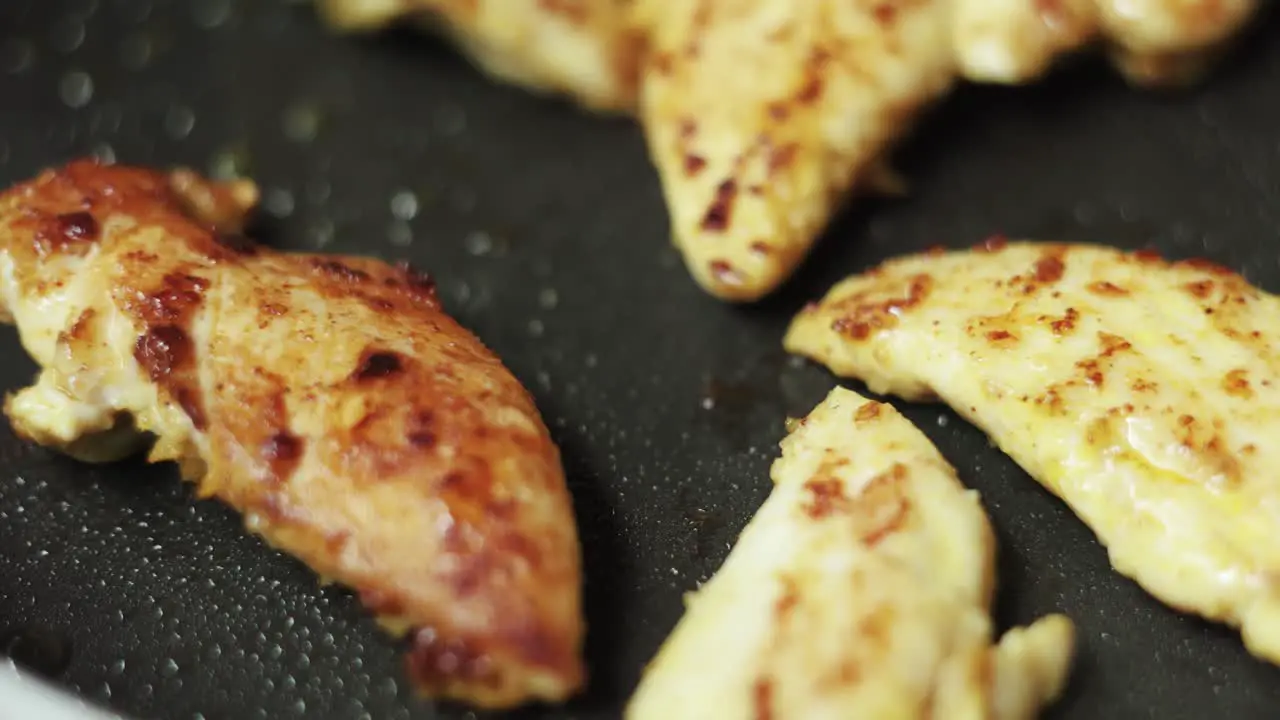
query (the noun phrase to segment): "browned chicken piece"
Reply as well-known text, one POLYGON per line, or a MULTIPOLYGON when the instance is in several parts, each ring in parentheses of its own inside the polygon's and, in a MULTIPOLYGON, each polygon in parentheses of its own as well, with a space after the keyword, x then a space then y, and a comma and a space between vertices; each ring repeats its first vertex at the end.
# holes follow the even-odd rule
POLYGON ((638 31, 650 39, 644 66, 640 114, 663 184, 675 240, 696 280, 709 292, 725 300, 753 301, 777 288, 795 269, 852 190, 871 182, 885 149, 909 129, 917 112, 952 86, 955 64, 949 42, 949 1, 941 0, 890 3, 868 0, 813 0, 791 3, 774 0, 638 0, 634 16, 638 31))
POLYGON ((318 0, 332 24, 350 29, 380 26, 401 17, 418 17, 443 25, 472 60, 496 77, 533 89, 569 94, 588 107, 636 112, 643 127, 662 183, 674 240, 696 281, 708 292, 727 301, 754 301, 772 292, 794 272, 843 203, 856 193, 897 191, 901 185, 884 164, 896 141, 909 131, 919 113, 963 78, 985 82, 1028 83, 1038 78, 1061 56, 1098 43, 1109 48, 1128 79, 1139 86, 1193 81, 1261 8, 1261 0, 511 0, 318 0))
POLYGON ((501 81, 517 84, 534 91, 570 96, 585 107, 602 111, 631 111, 636 98, 636 61, 641 47, 628 30, 627 10, 632 0, 317 0, 323 14, 333 26, 350 31, 367 31, 407 20, 438 30, 456 44, 481 70, 501 81))
POLYGON ((443 312, 429 281, 411 270, 368 259, 278 253, 256 245, 237 234, 258 193, 251 183, 214 184, 188 172, 163 173, 82 161, 51 171, 0 195, 0 307, 42 369, 36 384, 9 397, 4 407, 18 433, 39 443, 98 460, 119 456, 124 419, 155 438, 151 461, 176 460, 202 496, 217 497, 243 513, 247 527, 333 580, 354 588, 388 631, 408 637, 407 672, 422 691, 488 708, 566 699, 583 684, 580 549, 559 456, 529 394, 482 343, 443 312))
POLYGON ((1185 84, 1196 80, 1212 65, 1212 61, 1261 9, 1261 0, 1011 0, 954 0, 953 40, 963 73, 970 79, 984 82, 1023 83, 1036 79, 1060 56, 1099 41, 1109 47, 1117 66, 1133 84, 1145 86, 1185 84))

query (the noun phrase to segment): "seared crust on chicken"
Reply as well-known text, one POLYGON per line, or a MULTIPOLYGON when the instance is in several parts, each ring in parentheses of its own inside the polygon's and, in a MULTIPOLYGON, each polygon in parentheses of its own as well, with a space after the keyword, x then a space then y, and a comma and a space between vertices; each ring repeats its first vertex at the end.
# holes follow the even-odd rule
POLYGON ((640 114, 671 214, 674 240, 696 280, 709 292, 725 300, 753 301, 779 287, 803 258, 856 185, 869 182, 876 162, 911 126, 917 111, 951 87, 954 74, 946 0, 885 3, 878 0, 812 0, 787 4, 773 0, 637 0, 635 24, 649 42, 644 68, 640 114))
POLYGON ((318 0, 320 9, 331 24, 347 31, 367 31, 405 20, 415 21, 449 37, 481 70, 500 81, 517 84, 534 91, 569 96, 584 106, 598 111, 631 111, 636 100, 636 62, 641 48, 628 27, 627 8, 633 0, 318 0))
POLYGON ((995 239, 976 250, 907 256, 845 281, 795 319, 784 341, 788 351, 817 359, 838 374, 863 379, 871 389, 917 400, 937 396, 982 428, 1031 475, 1066 502, 1108 548, 1113 567, 1171 606, 1239 627, 1250 652, 1280 664, 1280 546, 1274 529, 1280 524, 1280 446, 1273 440, 1280 425, 1280 299, 1253 287, 1235 273, 1202 261, 1167 262, 1148 252, 1130 253, 1091 245, 1007 244, 995 239))
POLYGON ((892 408, 837 387, 782 441, 782 456, 773 465, 774 488, 718 573, 688 600, 689 609, 648 669, 626 712, 628 720, 803 718, 807 720, 965 718, 1016 720, 1034 717, 1064 686, 1073 654, 1074 633, 1070 621, 1057 614, 1011 632, 993 647, 989 612, 994 584, 994 539, 976 492, 966 490, 928 439, 892 408))
POLYGON ((568 697, 582 685, 579 545, 559 456, 530 396, 490 351, 443 312, 426 277, 370 259, 276 253, 237 235, 258 193, 251 183, 213 184, 189 172, 163 173, 77 161, 0 195, 0 304, 42 370, 35 385, 9 397, 4 408, 17 431, 33 441, 95 459, 118 456, 122 449, 94 447, 94 438, 116 443, 123 418, 155 437, 151 461, 177 460, 203 496, 217 497, 243 513, 247 527, 325 576, 353 588, 389 631, 409 636, 408 673, 422 691, 491 708, 568 697))

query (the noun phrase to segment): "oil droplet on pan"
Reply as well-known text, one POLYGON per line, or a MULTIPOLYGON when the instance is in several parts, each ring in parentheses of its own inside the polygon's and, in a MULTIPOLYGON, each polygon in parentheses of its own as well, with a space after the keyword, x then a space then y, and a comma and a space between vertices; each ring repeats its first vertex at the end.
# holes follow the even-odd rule
POLYGON ((92 99, 94 91, 94 84, 91 76, 82 71, 72 71, 63 76, 59 85, 59 94, 64 103, 70 108, 81 108, 87 105, 92 99))
POLYGON ((295 200, 292 192, 285 188, 271 188, 265 193, 263 203, 264 207, 268 213, 277 218, 285 218, 292 214, 295 208, 295 200))
POLYGON ((484 256, 489 254, 493 249, 493 239, 489 234, 483 231, 476 231, 469 234, 464 241, 467 252, 472 255, 477 256, 484 256))
POLYGON ((113 165, 117 162, 117 157, 114 149, 109 143, 97 143, 90 153, 104 165, 113 165))
POLYGON ((0 42, 0 66, 6 73, 17 74, 27 71, 34 63, 34 47, 30 41, 18 38, 10 38, 0 42))
POLYGON ((558 292, 553 288, 545 288, 539 293, 538 300, 539 304, 543 309, 552 310, 558 306, 559 300, 558 292))
POLYGON ((195 23, 202 28, 211 29, 221 26, 229 19, 232 10, 230 0, 195 0, 192 5, 192 13, 195 23))
POLYGON ((322 115, 319 109, 315 105, 303 102, 298 102, 286 109, 281 117, 282 130, 285 136, 292 141, 303 143, 313 141, 318 135, 322 121, 322 115))
POLYGON ((335 235, 335 230, 334 223, 327 218, 319 218, 312 223, 308 233, 311 244, 315 248, 319 249, 327 246, 332 243, 335 235))
POLYGON ((179 105, 169 107, 164 120, 164 127, 167 134, 175 140, 185 139, 193 130, 196 120, 195 114, 190 108, 179 105))
POLYGON ((70 54, 79 48, 85 40, 86 30, 83 23, 73 18, 65 18, 55 23, 51 31, 50 43, 54 49, 64 54, 70 54))
POLYGON ((400 190, 391 197, 390 206, 391 212, 397 219, 406 221, 414 219, 418 213, 419 209, 419 204, 417 196, 413 192, 406 190, 400 190))

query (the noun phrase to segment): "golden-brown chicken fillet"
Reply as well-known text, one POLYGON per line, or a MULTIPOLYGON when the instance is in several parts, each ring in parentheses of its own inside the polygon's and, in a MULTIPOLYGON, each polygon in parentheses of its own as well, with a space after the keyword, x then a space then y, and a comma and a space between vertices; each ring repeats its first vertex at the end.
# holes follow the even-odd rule
POLYGON ((955 64, 949 43, 948 0, 888 2, 881 0, 810 0, 790 3, 777 0, 638 0, 634 13, 637 31, 648 38, 639 115, 662 180, 675 240, 698 284, 721 299, 749 302, 770 293, 788 278, 855 187, 868 183, 887 147, 909 130, 917 111, 951 87, 955 64))
POLYGON ((1171 606, 1241 628, 1247 648, 1260 657, 1280 664, 1280 482, 1280 444, 1280 298, 1257 290, 1231 271, 1200 261, 1166 262, 1150 253, 1127 253, 1099 246, 991 242, 975 250, 908 256, 838 284, 823 301, 799 314, 785 338, 786 349, 818 360, 839 374, 863 379, 874 390, 917 400, 937 396, 975 423, 1045 487, 1059 496, 1098 534, 1116 569, 1171 606))
POLYGON ((408 636, 408 673, 422 691, 489 707, 565 699, 582 685, 579 545, 559 456, 529 395, 483 344, 444 313, 425 277, 369 259, 278 253, 256 246, 237 233, 257 194, 251 183, 213 184, 189 172, 163 173, 77 161, 0 195, 0 308, 16 322, 23 344, 43 369, 36 384, 9 397, 4 408, 20 435, 97 460, 119 455, 121 417, 156 437, 151 460, 177 460, 203 496, 217 497, 243 513, 247 527, 325 576, 353 588, 390 631, 408 636))
POLYGON ((772 466, 773 490, 717 574, 688 600, 689 609, 648 669, 626 712, 628 720, 886 719, 1023 720, 1034 716, 1063 689, 1073 654, 1074 633, 1070 621, 1057 614, 1011 632, 994 646, 989 612, 994 584, 994 538, 976 492, 966 490, 928 439, 892 408, 837 387, 782 441, 782 456, 772 466))
POLYGON ((413 21, 443 32, 483 71, 501 81, 517 84, 530 90, 568 96, 589 109, 604 111, 631 111, 636 100, 636 63, 641 47, 629 30, 627 10, 632 0, 317 0, 322 13, 333 26, 348 31, 370 30, 401 21, 413 21))

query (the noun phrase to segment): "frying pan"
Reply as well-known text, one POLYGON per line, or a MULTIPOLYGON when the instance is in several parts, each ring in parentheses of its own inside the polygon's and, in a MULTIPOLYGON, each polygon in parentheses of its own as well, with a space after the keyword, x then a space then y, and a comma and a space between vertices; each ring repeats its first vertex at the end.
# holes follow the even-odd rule
MULTIPOLYGON (((1131 92, 1099 63, 1082 63, 1031 89, 963 88, 932 116, 900 154, 914 192, 905 200, 860 203, 835 224, 815 255, 780 294, 754 307, 727 307, 697 291, 668 243, 666 212, 638 130, 625 120, 592 118, 566 105, 490 84, 439 43, 406 34, 341 39, 322 30, 307 3, 278 0, 3 0, 0 10, 0 178, 6 185, 73 156, 95 153, 128 162, 250 173, 263 186, 266 203, 255 233, 274 246, 405 258, 437 275, 445 306, 496 350, 535 396, 563 453, 583 539, 591 677, 588 692, 565 707, 529 709, 522 717, 617 718, 644 665, 682 613, 682 595, 710 577, 769 488, 767 473, 788 416, 805 413, 834 383, 824 371, 786 358, 779 341, 790 315, 842 277, 896 254, 938 245, 967 246, 990 234, 1155 247, 1173 257, 1208 256, 1274 292, 1280 285, 1280 24, 1273 14, 1207 86, 1170 96, 1131 92)), ((234 512, 194 498, 172 468, 133 461, 92 468, 20 442, 0 422, 0 642, 25 679, 39 678, 93 703, 136 718, 463 718, 467 710, 416 700, 403 680, 396 651, 344 589, 320 586, 309 571, 242 532, 234 512)), ((1081 647, 1068 691, 1049 718, 1267 718, 1280 716, 1280 671, 1248 657, 1234 632, 1168 610, 1113 572, 1091 532, 973 429, 945 408, 896 402, 933 440, 983 498, 997 531, 1000 553, 997 619, 1003 627, 1062 610, 1077 622, 1081 647)), ((0 388, 16 389, 35 372, 9 328, 0 330, 0 388)), ((0 686, 0 718, 45 716, 20 703, 8 669, 0 686)))

